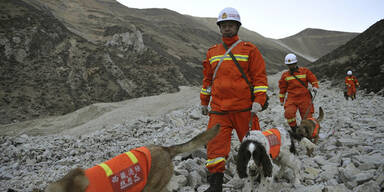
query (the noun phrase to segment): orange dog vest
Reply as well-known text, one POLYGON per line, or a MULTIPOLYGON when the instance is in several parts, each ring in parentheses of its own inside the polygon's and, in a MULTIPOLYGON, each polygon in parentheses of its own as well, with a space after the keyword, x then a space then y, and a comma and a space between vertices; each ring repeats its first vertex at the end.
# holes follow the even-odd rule
POLYGON ((312 134, 312 138, 314 138, 318 135, 319 131, 319 125, 318 121, 314 118, 313 117, 311 118, 307 118, 310 120, 314 122, 315 123, 315 127, 313 133, 312 134))
POLYGON ((145 185, 146 185, 147 179, 151 165, 151 155, 149 150, 145 147, 140 147, 124 153, 117 156, 105 162, 95 166, 86 170, 85 173, 89 181, 89 184, 85 192, 141 192, 145 185))
POLYGON ((262 132, 267 139, 269 143, 270 147, 270 156, 271 154, 272 159, 274 159, 279 155, 281 144, 281 135, 278 129, 277 128, 273 128, 262 132))

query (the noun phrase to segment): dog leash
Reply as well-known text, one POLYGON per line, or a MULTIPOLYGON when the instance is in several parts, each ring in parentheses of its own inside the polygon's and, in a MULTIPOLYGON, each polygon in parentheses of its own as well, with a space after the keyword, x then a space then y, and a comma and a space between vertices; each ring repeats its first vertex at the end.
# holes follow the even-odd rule
MULTIPOLYGON (((313 104, 313 102, 317 94, 317 93, 316 91, 312 97, 312 94, 309 95, 311 95, 311 99, 309 103, 309 106, 307 108, 303 118, 306 119, 307 116, 311 107, 313 104)), ((308 92, 310 92, 309 89, 308 92)))

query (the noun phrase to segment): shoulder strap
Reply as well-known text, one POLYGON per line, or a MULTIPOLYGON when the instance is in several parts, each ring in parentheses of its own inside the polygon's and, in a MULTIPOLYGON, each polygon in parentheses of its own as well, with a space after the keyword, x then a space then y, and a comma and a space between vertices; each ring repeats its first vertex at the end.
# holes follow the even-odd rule
MULTIPOLYGON (((234 56, 230 50, 229 50, 228 54, 229 54, 236 65, 239 71, 241 72, 242 76, 243 77, 250 88, 251 96, 251 100, 254 101, 254 97, 255 97, 253 93, 253 87, 247 78, 242 68, 235 57, 234 56)), ((228 48, 226 44, 224 42, 223 44, 224 48, 227 50, 228 48)))
POLYGON ((290 74, 302 84, 308 91, 312 99, 312 95, 311 90, 310 92, 304 82, 300 80, 300 79, 296 77, 292 71, 290 71, 290 74))
POLYGON ((225 56, 238 44, 242 41, 240 39, 237 41, 228 49, 226 45, 225 44, 226 43, 222 43, 224 44, 224 48, 226 49, 226 51, 222 58, 220 60, 216 67, 212 78, 212 83, 216 76, 216 74, 218 70, 221 65, 221 64, 224 60, 225 56))
POLYGON ((306 88, 307 88, 307 87, 304 82, 300 80, 300 79, 296 77, 292 71, 290 71, 290 74, 296 79, 306 88))

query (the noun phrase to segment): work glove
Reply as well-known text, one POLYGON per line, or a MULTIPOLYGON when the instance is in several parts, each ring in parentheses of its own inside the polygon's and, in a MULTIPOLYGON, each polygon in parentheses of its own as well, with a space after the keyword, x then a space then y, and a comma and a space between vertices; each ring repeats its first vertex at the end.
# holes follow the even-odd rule
POLYGON ((255 102, 253 102, 251 112, 253 113, 257 113, 261 111, 262 111, 262 107, 259 103, 255 102))
POLYGON ((312 91, 315 96, 318 92, 318 88, 314 87, 312 87, 312 91))
POLYGON ((208 106, 203 105, 202 104, 200 108, 201 108, 202 115, 208 115, 208 106))

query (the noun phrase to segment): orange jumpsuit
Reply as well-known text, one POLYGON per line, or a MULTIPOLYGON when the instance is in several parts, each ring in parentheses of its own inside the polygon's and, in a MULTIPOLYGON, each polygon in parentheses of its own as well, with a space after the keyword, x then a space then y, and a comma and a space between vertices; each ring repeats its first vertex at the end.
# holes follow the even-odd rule
POLYGON ((88 178, 89 182, 86 192, 97 192, 101 191, 106 192, 138 192, 142 191, 146 184, 149 173, 151 166, 151 155, 149 150, 145 147, 140 147, 119 155, 105 162, 85 170, 86 177, 88 178))
POLYGON ((303 67, 299 67, 298 70, 293 73, 299 79, 307 86, 305 87, 294 77, 290 73, 290 71, 284 71, 279 82, 280 93, 279 94, 280 102, 283 103, 287 92, 288 94, 284 106, 285 111, 284 115, 289 125, 293 127, 297 126, 296 119, 296 112, 298 108, 299 110, 302 120, 309 106, 310 108, 306 118, 311 118, 313 113, 314 113, 314 109, 313 104, 311 100, 312 99, 307 88, 309 82, 313 85, 311 86, 318 88, 318 81, 315 75, 308 69, 303 67))
MULTIPOLYGON (((226 50, 222 44, 217 44, 210 48, 207 53, 206 58, 203 63, 203 72, 204 76, 202 89, 200 94, 201 104, 207 106, 210 104, 212 110, 209 115, 208 129, 217 123, 221 125, 220 133, 207 144, 207 154, 208 158, 206 166, 211 173, 222 172, 225 170, 225 162, 230 150, 232 130, 235 129, 240 140, 240 142, 249 130, 249 122, 251 117, 250 113, 250 109, 252 105, 250 88, 243 77, 241 73, 232 59, 229 55, 224 56, 226 50), (221 58, 225 58, 224 59, 217 71, 215 79, 213 80, 213 74, 221 58)), ((266 101, 266 92, 268 88, 267 79, 264 60, 256 46, 248 42, 241 42, 235 47, 231 51, 236 58, 254 89, 253 93, 255 96, 254 102, 258 102, 262 107, 266 101)), ((237 35, 230 38, 223 38, 223 42, 229 47, 239 39, 237 35)), ((253 129, 259 126, 256 115, 252 121, 253 129)))
POLYGON ((345 79, 345 83, 347 87, 347 95, 353 99, 355 99, 356 93, 356 86, 359 86, 359 84, 356 77, 352 75, 351 76, 347 76, 345 79))

